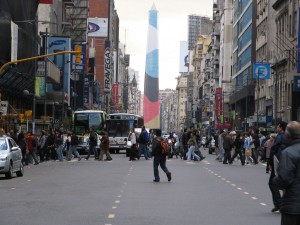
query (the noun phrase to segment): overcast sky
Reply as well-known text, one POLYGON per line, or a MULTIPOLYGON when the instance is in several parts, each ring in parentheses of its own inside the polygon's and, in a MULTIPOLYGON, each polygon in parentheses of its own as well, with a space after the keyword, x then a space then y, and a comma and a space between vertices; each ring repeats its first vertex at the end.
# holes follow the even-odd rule
POLYGON ((179 49, 181 40, 187 41, 187 37, 188 15, 195 14, 212 17, 213 0, 128 0, 115 0, 115 5, 120 21, 120 41, 126 44, 126 54, 130 54, 130 67, 139 72, 141 84, 139 88, 143 91, 144 84, 143 86, 145 67, 148 23, 148 13, 154 3, 158 11, 159 41, 159 89, 165 89, 167 88, 176 89, 177 82, 175 78, 179 76, 179 58, 180 54, 179 49))

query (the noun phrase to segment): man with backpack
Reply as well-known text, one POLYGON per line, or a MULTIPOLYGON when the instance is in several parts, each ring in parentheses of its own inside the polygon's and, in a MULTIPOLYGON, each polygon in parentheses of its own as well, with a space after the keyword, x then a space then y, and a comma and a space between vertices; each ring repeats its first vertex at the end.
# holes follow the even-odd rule
POLYGON ((78 147, 79 141, 78 136, 75 134, 73 130, 70 130, 71 135, 71 139, 70 144, 68 155, 68 161, 70 161, 72 156, 72 152, 77 158, 79 162, 81 160, 81 156, 79 154, 77 150, 77 145, 78 147))
POLYGON ((156 137, 153 141, 152 146, 152 154, 154 158, 153 162, 154 178, 153 182, 160 182, 159 172, 158 168, 159 164, 161 168, 166 174, 169 182, 171 181, 171 173, 166 166, 166 158, 168 154, 167 145, 168 147, 166 140, 164 140, 161 136, 161 131, 162 130, 158 129, 156 131, 156 137))

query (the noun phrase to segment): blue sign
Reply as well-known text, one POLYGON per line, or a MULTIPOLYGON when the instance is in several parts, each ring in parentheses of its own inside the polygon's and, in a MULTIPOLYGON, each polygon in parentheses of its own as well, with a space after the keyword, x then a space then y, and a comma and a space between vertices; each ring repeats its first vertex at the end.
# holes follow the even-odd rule
POLYGON ((270 65, 269 63, 260 63, 256 62, 255 64, 254 62, 253 71, 253 78, 256 79, 270 79, 270 74, 271 70, 270 65))
POLYGON ((293 91, 296 92, 300 92, 300 76, 294 76, 293 91))

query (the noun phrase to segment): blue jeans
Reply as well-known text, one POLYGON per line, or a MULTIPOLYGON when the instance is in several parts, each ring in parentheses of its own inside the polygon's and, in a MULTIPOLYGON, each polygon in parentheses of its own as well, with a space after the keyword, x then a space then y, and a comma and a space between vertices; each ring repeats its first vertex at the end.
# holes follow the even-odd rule
POLYGON ((187 160, 191 160, 191 156, 192 156, 198 160, 199 162, 200 158, 199 156, 195 154, 195 147, 193 144, 191 147, 190 145, 187 155, 187 160))
POLYGON ((63 144, 59 145, 58 146, 56 152, 57 150, 57 156, 59 161, 63 161, 63 144))
POLYGON ((225 152, 224 148, 219 148, 220 151, 216 159, 218 160, 222 160, 224 156, 225 152))
POLYGON ((166 166, 166 156, 162 156, 159 155, 155 156, 154 157, 153 164, 154 174, 155 180, 158 181, 160 180, 158 167, 160 164, 161 169, 167 174, 170 173, 167 167, 166 166))
POLYGON ((148 149, 146 144, 139 143, 139 156, 141 156, 141 154, 145 154, 144 155, 147 160, 149 158, 149 154, 148 149))
POLYGON ((79 160, 80 156, 77 150, 77 146, 70 145, 69 147, 68 154, 68 160, 71 160, 72 156, 72 152, 79 160))

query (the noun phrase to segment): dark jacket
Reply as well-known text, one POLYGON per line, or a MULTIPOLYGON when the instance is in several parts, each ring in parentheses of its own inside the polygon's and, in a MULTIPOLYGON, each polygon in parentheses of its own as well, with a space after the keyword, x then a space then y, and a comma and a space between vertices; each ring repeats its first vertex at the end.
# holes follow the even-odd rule
POLYGON ((139 136, 139 143, 143 144, 147 144, 149 141, 148 132, 145 130, 143 130, 139 136))
POLYGON ((233 141, 230 135, 228 133, 224 138, 223 147, 225 151, 230 151, 232 149, 233 145, 233 141))
POLYGON ((243 143, 244 143, 243 139, 242 139, 239 137, 237 137, 234 142, 235 149, 238 150, 242 149, 243 147, 243 143))
POLYGON ((97 146, 97 134, 95 132, 91 132, 89 138, 89 145, 92 146, 97 146))
POLYGON ((182 135, 181 139, 182 143, 184 146, 187 145, 188 139, 187 133, 185 131, 182 135))
POLYGON ((279 174, 273 179, 273 183, 280 189, 284 190, 283 193, 281 208, 280 209, 281 213, 291 214, 295 214, 300 215, 300 140, 297 140, 293 142, 292 141, 291 145, 282 151, 277 172, 279 174))
POLYGON ((273 171, 274 163, 273 159, 274 155, 276 156, 278 160, 280 160, 281 152, 287 145, 286 137, 285 136, 284 132, 278 134, 277 135, 271 148, 270 157, 270 164, 272 168, 272 172, 273 171))

